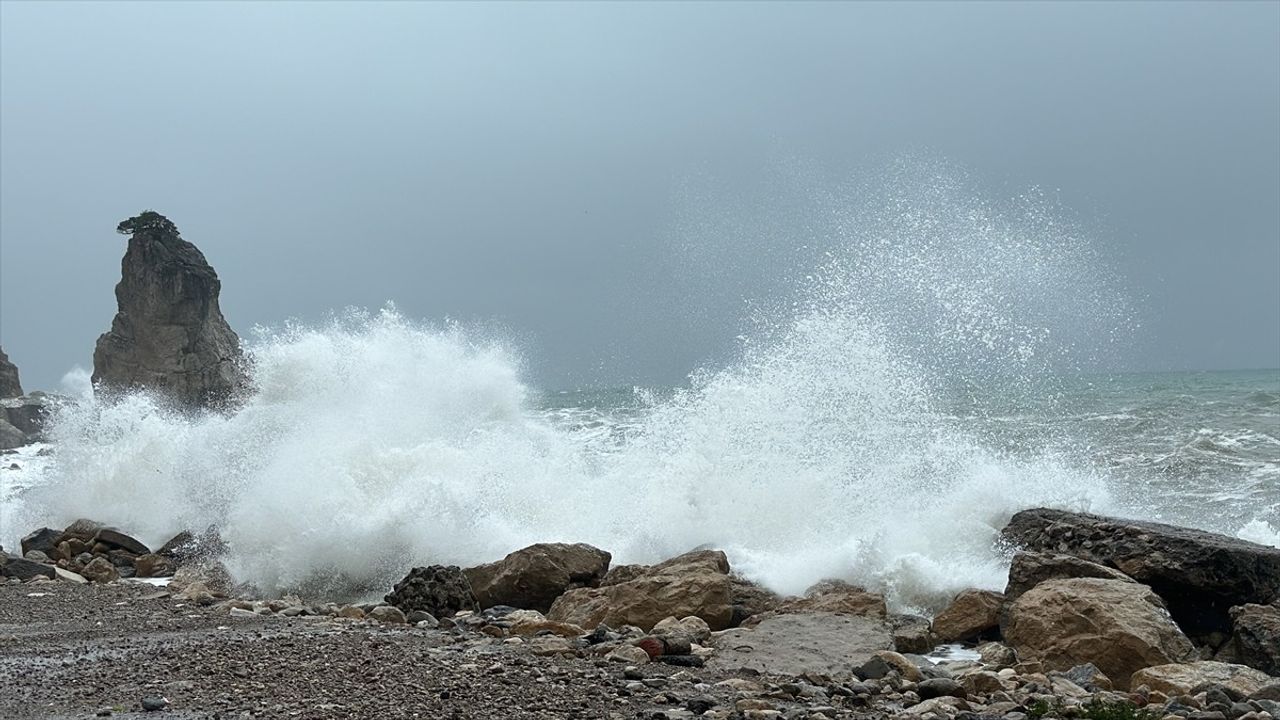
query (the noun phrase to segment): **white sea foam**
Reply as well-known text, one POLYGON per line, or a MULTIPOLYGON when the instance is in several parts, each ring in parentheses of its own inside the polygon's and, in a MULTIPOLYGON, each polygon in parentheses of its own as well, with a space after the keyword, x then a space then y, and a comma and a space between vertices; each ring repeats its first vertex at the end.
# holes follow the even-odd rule
POLYGON ((87 401, 59 412, 51 429, 57 462, 0 531, 6 539, 30 527, 90 517, 127 528, 154 545, 180 530, 217 525, 230 545, 232 573, 265 589, 386 588, 413 564, 483 562, 536 541, 584 541, 609 549, 619 562, 653 561, 704 544, 726 549, 735 568, 783 592, 796 592, 823 577, 843 577, 886 590, 895 606, 933 608, 961 587, 1002 587, 1007 565, 992 543, 1012 512, 1037 504, 1108 512, 1117 508, 1105 479, 1079 458, 1050 448, 999 449, 936 409, 935 395, 949 372, 1007 373, 1013 383, 1033 383, 1072 332, 1049 332, 1081 321, 1078 305, 1054 305, 1070 296, 1101 305, 1083 247, 1035 214, 1005 216, 963 195, 943 178, 928 187, 903 186, 860 236, 847 230, 858 218, 839 211, 826 218, 844 248, 815 269, 790 311, 758 319, 734 364, 694 374, 690 387, 643 410, 622 435, 568 422, 533 407, 513 350, 455 327, 431 328, 408 321, 392 310, 264 334, 252 345, 254 393, 235 415, 183 416, 138 393, 110 404, 87 401))
POLYGON ((1280 529, 1261 519, 1253 519, 1240 528, 1236 534, 1239 538, 1256 543, 1280 548, 1280 529))

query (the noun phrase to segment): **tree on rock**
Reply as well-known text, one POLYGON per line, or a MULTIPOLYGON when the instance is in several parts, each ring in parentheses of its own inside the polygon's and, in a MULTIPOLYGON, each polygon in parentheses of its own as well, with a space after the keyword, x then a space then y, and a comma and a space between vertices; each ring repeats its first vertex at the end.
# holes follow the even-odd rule
POLYGON ((175 224, 166 217, 153 210, 147 210, 139 214, 120 222, 117 227, 116 232, 123 235, 148 234, 153 234, 171 237, 181 237, 175 224))

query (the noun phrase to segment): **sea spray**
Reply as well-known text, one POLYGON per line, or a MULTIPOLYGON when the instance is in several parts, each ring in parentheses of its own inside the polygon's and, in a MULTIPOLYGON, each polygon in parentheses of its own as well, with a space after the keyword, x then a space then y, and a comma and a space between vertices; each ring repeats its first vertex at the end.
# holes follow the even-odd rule
POLYGON ((841 192, 824 192, 805 229, 823 248, 783 309, 757 313, 733 363, 699 371, 676 393, 645 394, 624 416, 605 409, 590 423, 570 422, 543 407, 521 379, 519 355, 493 339, 410 321, 391 309, 262 335, 252 345, 254 393, 235 414, 182 415, 140 392, 111 403, 86 402, 58 413, 50 432, 58 451, 44 484, 26 494, 20 528, 87 516, 128 528, 153 545, 182 529, 216 525, 230 545, 229 565, 236 576, 268 591, 383 592, 412 564, 484 562, 537 541, 586 541, 614 552, 616 562, 648 562, 706 544, 724 549, 738 570, 782 592, 796 592, 823 577, 840 577, 885 590, 896 607, 934 608, 961 587, 1002 587, 1006 565, 993 540, 1011 513, 1035 505, 1118 512, 1111 479, 1068 438, 1032 431, 1011 442, 975 419, 991 416, 992 407, 973 383, 997 377, 1019 397, 1046 395, 1056 368, 1076 362, 1082 337, 1113 337, 1116 299, 1086 242, 1052 223, 1043 206, 1030 201, 1001 211, 967 193, 964 183, 929 171, 920 176, 894 175, 878 190, 841 204, 841 192), (969 395, 960 413, 939 398, 959 387, 969 395))

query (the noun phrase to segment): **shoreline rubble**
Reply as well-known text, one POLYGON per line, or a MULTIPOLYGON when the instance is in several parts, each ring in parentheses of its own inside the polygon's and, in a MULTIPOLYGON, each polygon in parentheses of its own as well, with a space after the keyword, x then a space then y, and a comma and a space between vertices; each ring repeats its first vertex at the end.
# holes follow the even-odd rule
MULTIPOLYGON (((194 685, 130 698, 184 717, 408 717, 447 709, 446 717, 773 718, 890 718, 946 720, 1078 718, 1104 720, 1277 720, 1280 708, 1280 549, 1183 528, 1035 508, 1015 515, 1003 534, 1013 554, 1007 591, 965 590, 932 620, 889 612, 879 594, 836 580, 820 582, 802 596, 783 598, 733 573, 724 552, 699 549, 651 566, 610 566, 610 553, 583 544, 539 543, 477 568, 417 567, 380 602, 341 603, 295 597, 263 598, 235 583, 218 559, 227 551, 212 527, 197 535, 185 532, 155 551, 120 530, 83 519, 62 530, 40 528, 21 540, 23 557, 0 556, 0 590, 9 609, 0 612, 0 683, 30 702, 31 718, 86 711, 85 697, 53 697, 31 671, 67 654, 65 637, 39 628, 58 622, 40 603, 63 602, 94 614, 109 614, 103 598, 121 597, 125 615, 141 611, 142 624, 98 627, 108 673, 129 671, 128 662, 141 662, 154 674, 164 669, 137 653, 153 643, 176 656, 219 657, 230 639, 252 631, 288 647, 281 667, 254 665, 250 671, 294 688, 301 657, 324 651, 337 663, 348 653, 370 673, 400 674, 404 657, 372 652, 365 645, 387 642, 424 661, 430 676, 408 686, 466 680, 472 689, 491 689, 493 704, 441 690, 419 693, 377 714, 341 714, 321 688, 281 695, 280 713, 238 707, 230 689, 194 685), (520 704, 529 684, 560 688, 533 712, 520 704), (200 632, 164 634, 165 613, 199 621, 200 632), (971 647, 970 658, 925 657, 944 642, 971 647), (135 578, 170 577, 161 590, 135 578)), ((113 688, 105 683, 89 694, 92 702, 109 703, 113 688)))

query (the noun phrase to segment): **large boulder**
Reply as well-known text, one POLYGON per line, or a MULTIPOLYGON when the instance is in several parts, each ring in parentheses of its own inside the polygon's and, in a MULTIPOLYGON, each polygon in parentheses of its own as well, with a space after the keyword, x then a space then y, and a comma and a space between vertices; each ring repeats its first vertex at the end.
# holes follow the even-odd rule
POLYGON ((1023 549, 1068 554, 1118 570, 1155 591, 1163 599, 1173 617, 1187 634, 1197 637, 1230 632, 1229 608, 1245 603, 1268 604, 1280 597, 1280 550, 1227 536, 1175 526, 1041 508, 1017 512, 1002 532, 1007 541, 1023 549))
POLYGON ((890 650, 894 647, 892 632, 884 618, 868 615, 810 612, 772 615, 751 627, 734 628, 717 634, 711 639, 716 652, 708 663, 709 668, 727 671, 749 670, 761 673, 796 677, 808 672, 840 678, 850 678, 854 669, 871 659, 878 652, 890 650))
POLYGON ((712 630, 724 630, 743 614, 734 607, 735 584, 729 573, 729 564, 723 552, 711 550, 692 551, 643 570, 632 579, 596 588, 580 588, 567 591, 554 601, 547 615, 549 619, 591 629, 603 624, 613 627, 635 625, 647 631, 664 618, 696 616, 706 621, 712 630))
POLYGON ((1267 685, 1275 682, 1275 678, 1255 669, 1240 665, 1211 661, 1199 661, 1189 663, 1160 665, 1137 670, 1132 677, 1133 686, 1146 685, 1150 690, 1160 692, 1170 697, 1193 694, 1206 686, 1221 685, 1247 696, 1251 695, 1267 685))
POLYGON ((1005 640, 1015 649, 1020 660, 1042 663, 1046 670, 1066 671, 1078 665, 1092 663, 1122 688, 1129 688, 1129 677, 1140 668, 1192 660, 1195 656, 1194 647, 1169 616, 1161 599, 1144 585, 1112 579, 1076 578, 1044 581, 1020 596, 1009 608, 1004 633, 1005 640))
POLYGON ((608 569, 611 558, 610 553, 586 544, 539 543, 511 553, 499 561, 467 569, 463 571, 481 608, 504 605, 546 613, 556 598, 569 589, 598 586, 608 569))
POLYGON ((1247 604, 1231 609, 1230 614, 1233 621, 1233 630, 1229 648, 1231 656, 1238 662, 1274 676, 1280 676, 1280 606, 1247 604))
POLYGON ((9 359, 6 353, 0 347, 0 399, 18 397, 24 395, 21 385, 17 368, 9 359))
POLYGON ((61 538, 62 532, 54 529, 45 527, 34 531, 23 537, 20 541, 21 550, 24 556, 29 552, 36 551, 42 552, 50 558, 58 558, 57 545, 61 538))
POLYGON ((477 611, 479 607, 467 579, 459 567, 434 565, 427 567, 417 567, 412 569, 407 576, 395 585, 393 591, 385 596, 385 601, 407 614, 417 611, 425 612, 437 618, 450 616, 462 610, 477 611))
POLYGON ((114 549, 123 550, 135 556, 148 554, 151 552, 147 546, 136 539, 112 527, 103 527, 93 537, 93 543, 103 543, 109 550, 114 549))
POLYGON ((1036 585, 1047 580, 1070 578, 1099 578, 1132 581, 1128 576, 1117 570, 1070 555, 1054 553, 1017 552, 1012 559, 1006 588, 1004 594, 1006 602, 1011 602, 1036 585))
POLYGON ((998 592, 976 589, 967 589, 956 595, 948 606, 933 619, 932 631, 941 642, 973 641, 981 639, 990 639, 999 635, 998 631, 1001 607, 1004 601, 1004 596, 998 592))
POLYGON ((223 317, 219 307, 220 280, 199 249, 182 238, 171 221, 149 210, 118 225, 117 231, 131 236, 122 263, 122 278, 115 290, 118 308, 110 330, 98 339, 94 353, 93 383, 107 389, 149 388, 187 407, 217 407, 229 400, 245 383, 244 364, 239 339, 223 317))

